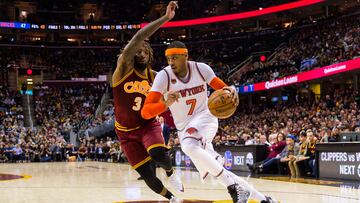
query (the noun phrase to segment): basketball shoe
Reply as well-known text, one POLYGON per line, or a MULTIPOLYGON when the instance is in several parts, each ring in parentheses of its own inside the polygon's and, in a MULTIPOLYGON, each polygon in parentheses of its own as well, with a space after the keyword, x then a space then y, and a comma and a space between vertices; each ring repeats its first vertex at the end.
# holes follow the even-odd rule
POLYGON ((184 202, 180 199, 175 197, 175 196, 171 196, 173 197, 169 200, 169 203, 181 203, 184 202))
POLYGON ((227 187, 227 188, 230 195, 233 200, 234 203, 247 203, 250 196, 250 191, 245 190, 245 189, 238 184, 234 184, 227 187))
POLYGON ((180 192, 184 192, 184 187, 180 178, 176 173, 175 170, 172 175, 169 178, 169 183, 173 189, 174 189, 180 192))

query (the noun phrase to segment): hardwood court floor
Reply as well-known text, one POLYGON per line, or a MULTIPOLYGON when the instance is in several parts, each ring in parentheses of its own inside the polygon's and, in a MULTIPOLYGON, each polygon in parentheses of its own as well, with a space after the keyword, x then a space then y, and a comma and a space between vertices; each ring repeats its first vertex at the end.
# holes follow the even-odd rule
MULTIPOLYGON (((152 202, 149 200, 165 200, 155 194, 146 187, 143 181, 137 181, 138 174, 125 164, 104 163, 96 162, 84 162, 82 163, 32 163, 0 164, 0 203, 78 203, 80 202, 109 203, 133 201, 140 202, 152 202)), ((360 182, 351 186, 344 186, 340 183, 335 186, 317 185, 324 182, 313 182, 318 184, 310 184, 280 181, 282 179, 267 177, 269 178, 257 179, 250 178, 249 182, 262 192, 272 196, 284 203, 360 203, 360 182)), ((216 200, 228 200, 230 199, 225 189, 212 178, 208 178, 203 185, 199 179, 198 174, 199 173, 183 169, 178 169, 185 186, 185 193, 179 197, 192 200, 210 200, 207 202, 212 202, 216 200)), ((157 175, 163 180, 166 178, 160 168, 157 175)), ((334 182, 325 182, 330 185, 334 182)))

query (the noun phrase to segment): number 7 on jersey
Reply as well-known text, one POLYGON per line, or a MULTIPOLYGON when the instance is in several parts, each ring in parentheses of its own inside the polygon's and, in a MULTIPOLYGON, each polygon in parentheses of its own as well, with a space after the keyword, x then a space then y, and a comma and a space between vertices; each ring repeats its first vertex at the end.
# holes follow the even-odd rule
POLYGON ((190 99, 186 101, 187 106, 188 105, 191 105, 189 110, 188 115, 192 115, 196 105, 196 99, 190 99))

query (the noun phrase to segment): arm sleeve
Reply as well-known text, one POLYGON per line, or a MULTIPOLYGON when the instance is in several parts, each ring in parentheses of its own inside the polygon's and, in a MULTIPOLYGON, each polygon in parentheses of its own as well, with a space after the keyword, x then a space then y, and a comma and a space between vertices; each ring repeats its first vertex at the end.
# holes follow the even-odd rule
POLYGON ((221 89, 224 87, 225 87, 229 86, 225 84, 220 78, 216 77, 212 79, 209 85, 214 89, 216 90, 221 89))
POLYGON ((141 111, 141 116, 145 119, 150 119, 160 114, 166 110, 167 108, 165 104, 161 101, 162 94, 158 92, 150 92, 147 97, 145 101, 144 105, 141 111))
POLYGON ((208 85, 210 85, 213 89, 217 90, 227 86, 221 79, 217 77, 211 67, 206 64, 202 63, 199 63, 199 70, 200 72, 203 76, 208 85))

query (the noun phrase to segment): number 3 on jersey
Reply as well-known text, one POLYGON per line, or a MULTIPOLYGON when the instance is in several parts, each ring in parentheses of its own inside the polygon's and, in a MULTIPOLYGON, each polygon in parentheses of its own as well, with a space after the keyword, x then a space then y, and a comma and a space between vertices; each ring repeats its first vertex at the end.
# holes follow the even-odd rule
POLYGON ((142 99, 141 97, 137 97, 134 99, 135 105, 131 108, 135 111, 139 111, 141 107, 142 99))
POLYGON ((196 105, 196 99, 190 99, 186 101, 187 106, 188 105, 191 105, 189 110, 188 115, 192 115, 196 105))

